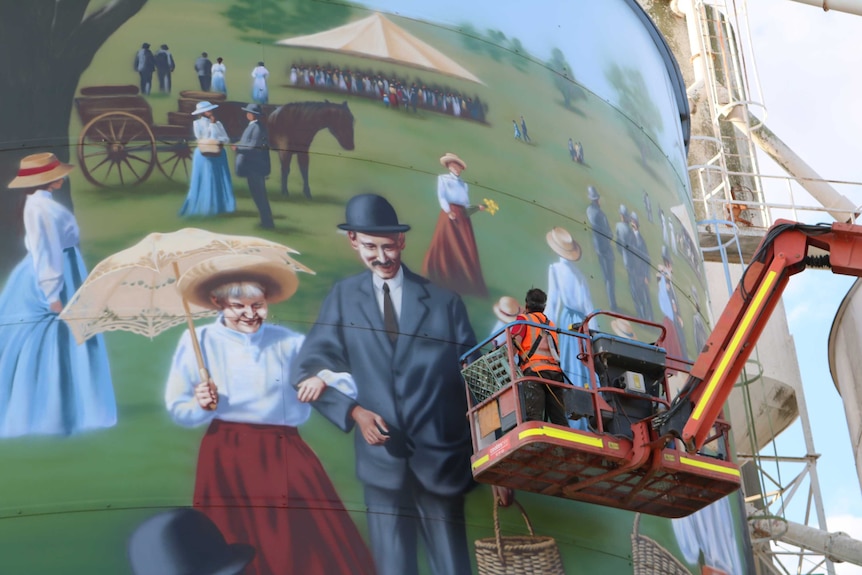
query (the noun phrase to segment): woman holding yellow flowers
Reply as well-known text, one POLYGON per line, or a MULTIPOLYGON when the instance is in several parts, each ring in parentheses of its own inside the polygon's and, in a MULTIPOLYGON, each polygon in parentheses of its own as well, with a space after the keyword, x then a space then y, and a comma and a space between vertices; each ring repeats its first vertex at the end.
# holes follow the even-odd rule
POLYGON ((470 206, 467 183, 460 178, 460 174, 466 167, 466 163, 455 154, 446 152, 440 159, 440 163, 449 171, 437 178, 437 195, 441 210, 431 243, 426 253, 423 265, 423 274, 435 283, 463 295, 487 297, 488 293, 482 274, 470 213, 476 209, 493 213, 497 207, 495 203, 487 201, 483 205, 470 206))

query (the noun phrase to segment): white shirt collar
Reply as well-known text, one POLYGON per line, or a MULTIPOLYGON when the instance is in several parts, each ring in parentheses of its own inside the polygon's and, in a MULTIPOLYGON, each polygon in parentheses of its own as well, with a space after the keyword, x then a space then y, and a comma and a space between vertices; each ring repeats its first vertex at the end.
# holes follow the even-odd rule
POLYGON ((390 292, 400 289, 403 284, 403 266, 399 266, 399 269, 394 278, 384 280, 372 272, 373 284, 376 290, 380 290, 382 293, 384 282, 389 284, 390 292))

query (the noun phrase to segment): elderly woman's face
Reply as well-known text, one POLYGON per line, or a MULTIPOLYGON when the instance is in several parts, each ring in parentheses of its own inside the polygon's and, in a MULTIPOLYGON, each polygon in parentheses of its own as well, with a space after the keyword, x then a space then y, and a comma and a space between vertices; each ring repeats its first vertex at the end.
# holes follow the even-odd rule
POLYGON ((256 332, 260 329, 268 314, 268 306, 264 296, 257 296, 253 297, 228 297, 222 311, 225 325, 229 328, 242 333, 251 334, 256 332))

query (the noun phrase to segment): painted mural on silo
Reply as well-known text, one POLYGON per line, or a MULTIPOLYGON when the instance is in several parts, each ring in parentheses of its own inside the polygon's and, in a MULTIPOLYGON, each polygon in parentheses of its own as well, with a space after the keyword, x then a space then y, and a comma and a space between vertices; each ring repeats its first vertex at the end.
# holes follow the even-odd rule
MULTIPOLYGON (((483 572, 476 542, 494 536, 492 489, 474 482, 460 356, 521 314, 530 288, 547 293, 546 317, 564 328, 598 310, 610 310, 664 326, 668 354, 692 361, 705 340, 704 285, 687 182, 685 136, 672 76, 636 3, 623 0, 515 3, 445 1, 416 7, 392 1, 134 0, 82 3, 0 1, 0 42, 13 57, 0 67, 0 201, 0 460, 0 573, 464 574, 483 572)), ((552 538, 561 556, 560 573, 749 573, 738 494, 682 520, 663 519, 521 491, 514 493, 538 534, 552 538)), ((649 342, 650 329, 599 315, 590 327, 649 342)), ((562 341, 559 359, 569 379, 584 378, 577 350, 562 341)), ((515 507, 500 510, 503 534, 527 533, 515 507)))

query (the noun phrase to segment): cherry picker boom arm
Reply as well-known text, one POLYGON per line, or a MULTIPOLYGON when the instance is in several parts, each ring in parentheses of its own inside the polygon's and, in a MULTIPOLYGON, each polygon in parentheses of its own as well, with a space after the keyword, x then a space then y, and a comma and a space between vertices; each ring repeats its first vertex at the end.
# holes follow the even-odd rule
POLYGON ((790 277, 808 267, 831 267, 834 274, 862 276, 862 226, 842 223, 807 225, 779 219, 768 231, 695 362, 685 385, 669 409, 653 419, 653 426, 661 437, 673 436, 681 438, 689 452, 695 452, 701 448, 786 286, 790 277), (809 246, 825 250, 827 255, 809 255, 809 246))

